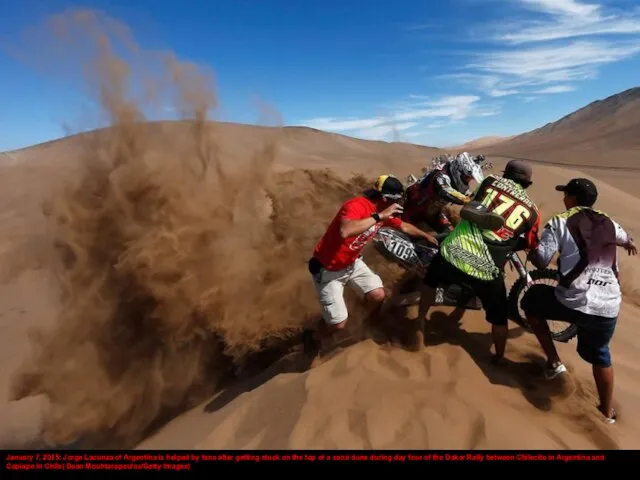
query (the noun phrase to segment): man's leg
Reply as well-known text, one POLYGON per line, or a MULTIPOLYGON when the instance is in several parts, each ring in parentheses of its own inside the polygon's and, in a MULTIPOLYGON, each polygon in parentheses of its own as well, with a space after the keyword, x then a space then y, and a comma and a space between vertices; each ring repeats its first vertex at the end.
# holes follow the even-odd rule
POLYGON ((615 422, 615 413, 613 407, 614 375, 609 344, 615 330, 617 320, 590 316, 580 323, 578 337, 578 354, 586 361, 592 364, 592 371, 600 402, 598 407, 609 423, 615 422))
MULTIPOLYGON (((545 319, 534 314, 526 313, 526 318, 527 322, 530 326, 547 358, 547 368, 552 371, 559 369, 562 364, 556 348, 547 322, 545 319)), ((550 371, 548 375, 552 375, 550 371)))
POLYGON ((504 357, 508 335, 508 325, 492 325, 492 337, 494 345, 495 354, 492 362, 498 363, 502 361, 504 357))
POLYGON ((380 277, 372 271, 360 257, 354 265, 354 269, 348 280, 349 284, 355 287, 364 297, 366 304, 365 323, 369 325, 375 324, 379 319, 385 302, 386 296, 383 283, 380 277))
POLYGON ((562 307, 556 299, 554 287, 547 285, 533 285, 524 296, 521 303, 523 309, 525 313, 526 320, 537 339, 541 347, 547 358, 547 367, 545 371, 546 378, 553 379, 558 375, 566 372, 566 367, 562 364, 557 351, 547 322, 543 314, 546 313, 554 317, 562 316, 562 307))
POLYGON ((491 361, 496 364, 500 363, 504 357, 508 335, 508 304, 506 288, 504 282, 504 278, 501 274, 499 277, 493 280, 489 281, 474 280, 470 282, 477 295, 481 301, 485 312, 485 318, 491 324, 492 338, 494 349, 494 354, 491 361))
POLYGON ((422 285, 416 329, 416 335, 415 342, 418 349, 424 344, 424 336, 428 321, 427 317, 430 309, 435 303, 438 286, 442 283, 450 283, 455 267, 450 264, 438 253, 433 259, 429 266, 422 285))
POLYGON ((615 421, 615 412, 613 408, 614 375, 613 366, 602 366, 593 364, 592 367, 593 376, 597 388, 600 401, 599 409, 608 421, 612 423, 615 421))
POLYGON ((347 307, 344 298, 344 285, 348 279, 348 275, 345 271, 335 272, 331 272, 324 270, 320 276, 314 276, 313 281, 322 309, 322 318, 315 332, 307 329, 303 333, 303 340, 305 351, 316 351, 320 349, 324 340, 333 336, 333 334, 345 328, 347 323, 348 313, 347 307))
POLYGON ((421 289, 421 294, 419 306, 418 321, 418 328, 420 333, 424 332, 426 328, 427 318, 428 313, 432 305, 435 304, 437 289, 432 287, 424 282, 421 289))

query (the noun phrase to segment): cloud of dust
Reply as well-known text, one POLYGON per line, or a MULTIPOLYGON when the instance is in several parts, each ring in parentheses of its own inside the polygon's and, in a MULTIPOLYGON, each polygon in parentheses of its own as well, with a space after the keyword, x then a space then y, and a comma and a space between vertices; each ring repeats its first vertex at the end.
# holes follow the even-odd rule
MULTIPOLYGON (((212 392, 233 361, 299 329, 307 318, 319 312, 305 262, 339 203, 363 188, 364 178, 344 183, 327 172, 294 171, 277 175, 271 173, 284 129, 255 127, 256 150, 247 158, 237 158, 221 139, 233 134, 224 125, 209 121, 209 111, 218 104, 211 78, 170 55, 147 54, 131 41, 124 26, 97 13, 83 10, 61 13, 47 23, 47 44, 68 56, 75 45, 94 49, 81 62, 108 127, 74 139, 80 147, 80 174, 51 201, 47 213, 53 229, 59 262, 55 266, 62 290, 62 309, 54 329, 34 336, 36 354, 15 379, 15 398, 44 393, 52 402, 45 426, 45 439, 52 445, 66 444, 91 435, 93 445, 133 446, 140 441, 149 427, 168 412, 194 405, 212 392), (168 98, 182 122, 149 122, 143 106, 166 106, 168 98), (114 31, 137 60, 128 64, 114 45, 114 31)), ((227 144, 248 143, 247 138, 226 139, 227 144)))

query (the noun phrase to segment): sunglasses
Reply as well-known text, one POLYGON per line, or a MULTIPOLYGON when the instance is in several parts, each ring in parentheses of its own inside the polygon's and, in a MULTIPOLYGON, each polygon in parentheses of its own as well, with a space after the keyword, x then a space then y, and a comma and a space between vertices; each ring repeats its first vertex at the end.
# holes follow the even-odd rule
POLYGON ((403 201, 404 199, 404 195, 402 194, 383 194, 382 196, 385 200, 390 201, 396 201, 394 202, 403 201))

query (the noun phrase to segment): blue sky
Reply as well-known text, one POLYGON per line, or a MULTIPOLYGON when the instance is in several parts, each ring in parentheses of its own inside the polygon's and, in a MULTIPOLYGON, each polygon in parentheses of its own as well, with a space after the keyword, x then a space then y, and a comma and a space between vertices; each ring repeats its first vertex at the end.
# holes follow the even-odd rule
POLYGON ((77 131, 85 103, 91 105, 70 69, 66 76, 51 78, 7 52, 6 47, 18 47, 22 30, 70 7, 96 8, 128 25, 142 48, 173 50, 179 58, 203 64, 213 70, 222 108, 219 119, 255 124, 260 116, 253 100, 257 98, 277 109, 285 125, 304 125, 366 139, 407 141, 424 145, 449 146, 487 135, 515 135, 541 126, 596 100, 640 84, 640 6, 636 0, 449 0, 445 1, 283 0, 135 0, 97 0, 80 3, 62 0, 1 0, 0 25, 0 150, 13 149, 64 136, 63 123, 72 122, 77 131))

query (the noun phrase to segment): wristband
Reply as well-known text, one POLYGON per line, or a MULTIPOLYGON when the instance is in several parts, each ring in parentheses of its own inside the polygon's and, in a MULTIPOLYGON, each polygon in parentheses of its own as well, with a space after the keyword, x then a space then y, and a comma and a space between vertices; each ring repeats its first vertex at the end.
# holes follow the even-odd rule
POLYGON ((379 222, 381 219, 378 213, 376 212, 375 212, 371 214, 371 217, 377 222, 379 222))

